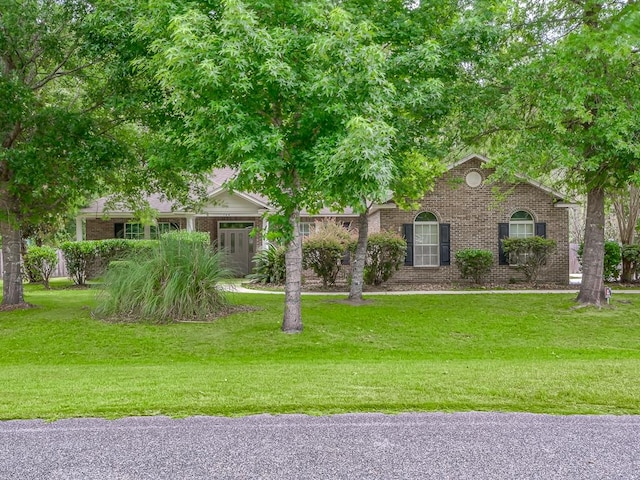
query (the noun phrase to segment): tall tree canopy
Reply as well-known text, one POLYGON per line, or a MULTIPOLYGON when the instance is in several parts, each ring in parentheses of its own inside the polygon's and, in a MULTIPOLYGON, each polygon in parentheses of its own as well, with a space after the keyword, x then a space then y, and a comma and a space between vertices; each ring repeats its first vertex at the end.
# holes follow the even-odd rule
POLYGON ((604 241, 604 201, 606 193, 640 180, 640 56, 638 48, 638 5, 631 1, 562 0, 553 2, 505 2, 497 12, 502 14, 503 40, 496 52, 482 63, 467 66, 468 74, 476 102, 471 102, 457 114, 457 119, 465 118, 460 131, 467 141, 481 139, 490 153, 499 172, 508 174, 523 173, 535 177, 552 172, 554 177, 560 179, 565 189, 587 194, 587 211, 582 281, 578 302, 597 305, 604 301, 603 276, 604 241))
MULTIPOLYGON (((399 135, 394 122, 400 92, 389 76, 392 70, 389 61, 393 49, 376 35, 375 26, 347 10, 348 2, 283 0, 278 2, 228 0, 220 2, 184 3, 173 1, 155 2, 153 12, 138 26, 141 32, 156 39, 153 43, 154 61, 148 65, 162 84, 169 103, 185 125, 177 141, 190 148, 188 169, 205 169, 218 165, 231 166, 238 171, 231 187, 267 195, 277 210, 270 218, 270 232, 283 238, 287 246, 287 277, 283 331, 296 332, 302 329, 300 305, 301 266, 301 245, 297 229, 301 210, 316 211, 326 202, 359 208, 364 198, 379 199, 391 189, 395 171, 408 168, 392 161, 392 152, 399 138, 408 140, 406 133, 399 135)), ((413 50, 413 67, 418 67, 422 60, 425 68, 435 61, 435 46, 424 40, 422 48, 413 50)), ((413 92, 412 100, 417 108, 439 93, 433 82, 421 88, 422 98, 413 92)), ((407 65, 395 65, 406 73, 403 84, 410 83, 407 65)))
MULTIPOLYGON (((132 122, 141 120, 148 105, 155 104, 152 88, 146 80, 137 80, 130 63, 143 52, 131 35, 133 15, 131 2, 36 0, 0 0, 0 227, 4 260, 4 304, 23 304, 20 249, 21 231, 52 223, 91 196, 105 191, 108 186, 116 185, 120 191, 131 193, 148 189, 153 183, 146 174, 146 166, 140 154, 151 145, 143 129, 132 122)), ((144 120, 152 122, 157 111, 144 120)))

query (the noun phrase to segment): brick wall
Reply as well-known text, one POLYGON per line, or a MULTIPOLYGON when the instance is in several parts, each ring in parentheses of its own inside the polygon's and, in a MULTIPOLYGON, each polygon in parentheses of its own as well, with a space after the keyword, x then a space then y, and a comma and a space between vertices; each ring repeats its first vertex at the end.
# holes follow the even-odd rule
MULTIPOLYGON (((132 218, 111 218, 106 220, 87 218, 86 221, 86 227, 85 240, 101 240, 115 238, 115 228, 114 224, 132 222, 132 218)), ((186 218, 163 218, 158 219, 159 222, 165 222, 178 223, 181 229, 186 229, 186 218)))
POLYGON ((421 209, 416 211, 380 210, 380 225, 402 235, 402 225, 413 222, 419 211, 429 211, 435 214, 439 222, 451 224, 451 266, 423 267, 403 266, 390 281, 394 283, 438 283, 463 282, 455 263, 455 251, 467 248, 478 248, 492 250, 494 257, 494 265, 490 274, 487 278, 488 282, 502 284, 523 279, 523 275, 511 266, 498 264, 498 223, 508 223, 512 214, 521 209, 532 214, 535 222, 546 223, 546 237, 557 241, 557 249, 539 279, 539 283, 568 284, 569 276, 568 209, 555 207, 551 195, 536 187, 527 183, 515 185, 483 185, 473 188, 468 186, 464 180, 469 171, 478 171, 485 179, 491 172, 481 168, 481 160, 472 159, 447 172, 437 183, 433 192, 427 194, 421 202, 421 209), (499 200, 492 191, 496 186, 507 196, 499 200))

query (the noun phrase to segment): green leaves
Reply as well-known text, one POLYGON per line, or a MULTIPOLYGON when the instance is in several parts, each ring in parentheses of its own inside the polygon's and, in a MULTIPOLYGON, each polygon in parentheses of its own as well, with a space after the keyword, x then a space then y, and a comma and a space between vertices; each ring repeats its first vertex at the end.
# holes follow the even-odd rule
POLYGON ((536 176, 539 172, 562 168, 567 187, 580 191, 595 186, 609 188, 626 183, 640 164, 638 133, 640 129, 640 114, 635 106, 640 104, 640 70, 633 51, 638 42, 620 26, 631 22, 636 9, 613 4, 609 5, 563 1, 546 4, 535 9, 513 5, 514 13, 521 7, 528 25, 535 25, 528 36, 522 36, 515 26, 509 25, 511 37, 505 43, 506 53, 501 59, 510 66, 504 70, 485 71, 475 88, 484 94, 496 95, 490 106, 483 95, 485 118, 465 127, 476 134, 492 132, 490 140, 483 143, 490 148, 490 156, 508 170, 536 176))

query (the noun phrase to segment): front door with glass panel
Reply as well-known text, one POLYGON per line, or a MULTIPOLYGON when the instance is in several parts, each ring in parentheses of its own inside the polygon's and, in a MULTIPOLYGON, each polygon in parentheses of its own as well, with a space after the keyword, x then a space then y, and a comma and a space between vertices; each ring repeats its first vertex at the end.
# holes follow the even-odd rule
POLYGON ((220 222, 218 226, 218 247, 225 253, 228 265, 236 275, 243 276, 249 273, 252 268, 251 262, 254 254, 254 239, 249 235, 254 226, 253 222, 220 222))

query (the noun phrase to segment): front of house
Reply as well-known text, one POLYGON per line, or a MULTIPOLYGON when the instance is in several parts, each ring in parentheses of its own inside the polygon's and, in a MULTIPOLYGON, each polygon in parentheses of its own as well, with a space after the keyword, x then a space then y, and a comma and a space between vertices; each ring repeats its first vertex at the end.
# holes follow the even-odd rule
MULTIPOLYGON (((540 283, 569 284, 569 205, 556 193, 535 182, 525 181, 512 185, 490 185, 485 181, 491 171, 481 168, 487 160, 474 154, 454 164, 437 182, 432 192, 427 193, 420 202, 420 209, 413 211, 400 210, 393 202, 373 206, 369 219, 369 233, 388 229, 404 236, 408 244, 405 264, 390 281, 396 283, 448 283, 460 281, 460 275, 454 261, 455 251, 471 248, 491 250, 494 255, 494 267, 487 280, 492 283, 506 283, 518 280, 522 277, 501 250, 501 239, 508 237, 525 237, 537 235, 553 239, 557 242, 557 249, 550 259, 540 279, 540 283), (507 194, 496 198, 495 187, 507 194)), ((79 239, 95 240, 110 238, 140 239, 155 238, 163 232, 175 229, 208 232, 212 241, 227 253, 236 272, 243 276, 251 271, 253 255, 265 245, 260 232, 269 228, 263 217, 271 208, 267 199, 257 195, 238 192, 230 193, 223 185, 233 172, 222 170, 215 175, 206 206, 198 212, 173 210, 171 204, 154 196, 149 201, 158 213, 156 225, 145 226, 135 221, 131 212, 112 210, 106 216, 104 200, 100 200, 80 212, 77 218, 79 239), (255 228, 257 235, 249 235, 255 228), (83 223, 85 234, 82 238, 83 223)), ((314 217, 302 214, 301 223, 302 235, 308 235, 315 219, 331 217, 347 226, 357 225, 357 216, 350 211, 336 212, 325 210, 314 217)))

